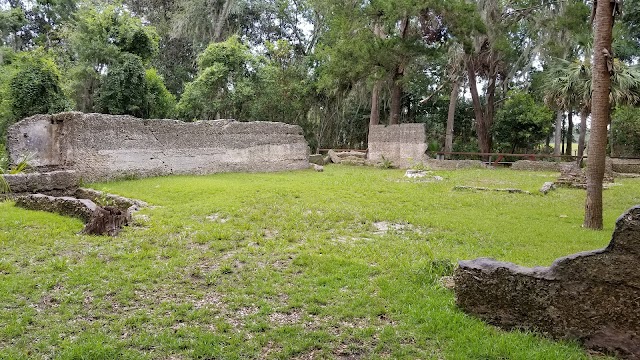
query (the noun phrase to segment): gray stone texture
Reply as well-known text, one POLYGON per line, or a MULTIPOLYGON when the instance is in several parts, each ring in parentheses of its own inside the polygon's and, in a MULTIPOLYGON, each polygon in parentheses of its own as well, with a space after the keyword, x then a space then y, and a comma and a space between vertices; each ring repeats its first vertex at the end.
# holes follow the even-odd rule
POLYGON ((479 160, 442 160, 428 159, 423 162, 429 169, 434 170, 455 170, 462 169, 487 168, 486 164, 479 160))
POLYGON ((628 146, 623 144, 612 143, 614 144, 611 144, 611 156, 613 157, 626 158, 636 158, 640 157, 640 153, 632 146, 628 146))
POLYGON ((611 158, 612 167, 613 171, 617 173, 634 174, 640 174, 640 159, 623 159, 611 158))
POLYGON ((45 173, 25 173, 10 175, 2 175, 10 186, 10 190, 13 194, 30 193, 66 194, 72 194, 79 187, 80 180, 76 171, 57 171, 45 173))
POLYGON ((342 160, 334 150, 329 150, 328 152, 328 156, 330 159, 332 163, 336 163, 337 164, 341 163, 342 160))
POLYGON ((41 194, 33 194, 22 196, 16 198, 16 206, 29 210, 44 211, 77 218, 81 219, 85 223, 90 221, 94 212, 98 207, 93 201, 85 199, 80 199, 69 197, 54 197, 41 194))
POLYGON ((512 163, 511 169, 515 170, 538 171, 543 171, 560 172, 563 163, 559 162, 542 161, 520 160, 512 163))
POLYGON ((84 181, 98 181, 129 176, 148 176, 178 174, 205 174, 223 172, 263 172, 305 169, 309 167, 308 156, 308 146, 299 126, 266 122, 239 122, 231 120, 202 121, 190 123, 173 120, 142 120, 135 117, 72 112, 53 115, 38 115, 25 119, 9 128, 8 145, 11 162, 17 162, 24 154, 30 154, 30 164, 38 168, 75 169, 84 181))
POLYGON ((493 324, 507 329, 520 328, 540 331, 556 338, 573 339, 583 342, 587 347, 616 354, 627 359, 640 359, 640 272, 637 267, 640 262, 640 207, 635 207, 618 219, 610 245, 605 249, 577 254, 556 260, 551 267, 526 268, 489 259, 479 259, 472 261, 461 261, 455 275, 457 303, 464 311, 477 316, 493 324))
POLYGON ((121 209, 128 209, 131 211, 135 211, 148 206, 146 202, 140 200, 132 199, 91 189, 83 188, 78 188, 75 193, 75 197, 81 199, 87 199, 92 201, 95 203, 106 206, 112 206, 121 209))
POLYGON ((323 155, 319 154, 314 154, 309 156, 309 162, 312 164, 314 164, 322 166, 326 164, 325 162, 325 158, 323 155))
MULTIPOLYGON (((583 189, 586 189, 587 183, 586 169, 583 169, 576 164, 578 163, 563 163, 560 171, 560 175, 554 183, 558 186, 564 186, 583 189)), ((608 188, 610 183, 611 184, 615 182, 615 174, 612 165, 613 164, 611 159, 607 157, 605 165, 605 172, 603 182, 603 188, 608 188)))
POLYGON ((556 190, 556 186, 554 182, 545 182, 542 187, 541 186, 540 192, 545 195, 554 190, 556 190))
POLYGON ((394 166, 402 168, 407 168, 412 166, 417 163, 423 162, 426 158, 427 145, 426 140, 426 129, 424 124, 402 124, 398 125, 378 125, 370 126, 368 140, 368 159, 370 163, 377 163, 382 162, 383 157, 387 160, 391 161, 394 166))

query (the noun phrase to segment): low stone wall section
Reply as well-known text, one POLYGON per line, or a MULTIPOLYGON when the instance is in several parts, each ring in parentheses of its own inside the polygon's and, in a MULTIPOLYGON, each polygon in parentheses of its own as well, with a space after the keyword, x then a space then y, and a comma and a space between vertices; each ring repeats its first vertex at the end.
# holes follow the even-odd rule
POLYGON ((560 172, 563 164, 565 164, 561 162, 539 161, 524 160, 520 160, 512 163, 511 169, 516 170, 535 171, 539 171, 560 172))
POLYGON ((85 199, 79 199, 71 197, 56 197, 40 194, 32 194, 30 195, 21 196, 16 199, 16 206, 29 210, 44 211, 81 219, 84 223, 89 222, 94 212, 98 207, 93 201, 85 199))
POLYGON ((632 209, 619 218, 609 246, 605 249, 577 254, 556 260, 551 267, 526 268, 490 259, 479 259, 472 261, 461 261, 455 273, 455 287, 457 303, 464 311, 477 316, 493 324, 507 329, 518 328, 541 331, 556 338, 573 339, 583 342, 587 347, 616 354, 628 359, 640 359, 640 273, 637 268, 640 261, 640 206, 632 209))
POLYGON ((391 161, 394 166, 402 168, 407 168, 417 163, 424 161, 427 148, 426 137, 426 129, 424 124, 402 124, 398 125, 380 125, 370 126, 368 140, 368 161, 371 163, 381 163, 385 159, 391 161))
POLYGON ((309 167, 309 151, 300 126, 280 123, 262 122, 239 122, 232 120, 200 121, 189 123, 173 120, 142 120, 133 117, 72 112, 53 115, 36 115, 11 126, 8 133, 8 145, 11 161, 15 163, 27 153, 30 157, 30 164, 38 168, 72 169, 77 171, 84 181, 99 181, 131 176, 138 177, 175 174, 206 174, 222 172, 265 172, 304 169, 309 167))
POLYGON ((479 160, 439 160, 429 159, 423 162, 429 169, 434 170, 451 170, 470 169, 474 169, 487 168, 486 164, 479 160))
POLYGON ((612 158, 611 160, 613 171, 617 173, 632 174, 640 174, 640 159, 626 159, 612 158))
POLYGON ((140 200, 126 198, 121 196, 107 193, 92 189, 82 188, 78 188, 73 196, 79 199, 87 199, 99 204, 107 206, 111 206, 122 209, 128 209, 131 211, 136 211, 149 205, 145 202, 140 200))
POLYGON ((71 170, 69 171, 57 171, 45 173, 27 173, 2 175, 9 185, 11 193, 15 194, 30 193, 65 194, 73 194, 78 188, 80 183, 80 179, 76 171, 71 170))

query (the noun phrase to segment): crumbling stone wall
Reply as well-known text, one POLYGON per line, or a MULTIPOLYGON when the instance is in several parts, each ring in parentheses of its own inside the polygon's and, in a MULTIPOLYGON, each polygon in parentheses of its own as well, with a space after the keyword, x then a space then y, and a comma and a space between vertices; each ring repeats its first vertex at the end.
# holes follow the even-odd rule
POLYGON ((618 173, 635 174, 640 174, 640 159, 624 159, 612 158, 611 160, 612 164, 612 170, 618 173))
POLYGON ((625 145, 623 144, 619 144, 614 142, 611 146, 611 156, 615 158, 636 158, 640 157, 640 153, 638 153, 638 150, 634 148, 634 146, 625 145))
POLYGON ((551 267, 526 268, 489 259, 479 259, 472 261, 461 261, 455 275, 455 288, 458 305, 465 311, 503 328, 521 328, 538 330, 557 338, 576 339, 591 348, 611 352, 630 359, 640 359, 640 272, 638 268, 640 261, 640 207, 635 207, 618 219, 610 245, 605 249, 577 254, 556 260, 551 267))
POLYGON ((538 171, 545 171, 560 172, 563 163, 558 162, 542 161, 520 160, 512 163, 511 169, 515 170, 538 171))
POLYGON ((479 160, 442 160, 428 159, 423 162, 429 169, 434 170, 453 170, 470 169, 474 169, 487 168, 487 165, 483 162, 479 160))
POLYGON ((16 162, 25 154, 30 154, 30 164, 41 169, 74 169, 86 181, 99 181, 125 176, 148 176, 178 174, 205 174, 221 172, 264 172, 303 169, 308 168, 308 147, 300 126, 266 122, 239 122, 231 120, 203 121, 189 123, 173 120, 142 120, 135 117, 71 112, 52 115, 36 115, 13 125, 9 130, 8 145, 11 161, 16 162))
POLYGON ((426 138, 426 129, 424 124, 401 124, 399 125, 380 125, 370 126, 368 140, 368 160, 373 163, 382 162, 382 158, 389 160, 397 167, 408 167, 425 160, 425 153, 427 149, 426 138))
POLYGON ((74 193, 79 186, 80 182, 78 174, 72 170, 67 171, 57 171, 45 173, 32 173, 10 174, 2 175, 10 187, 10 192, 13 194, 36 193, 42 193, 60 195, 66 195, 74 193))

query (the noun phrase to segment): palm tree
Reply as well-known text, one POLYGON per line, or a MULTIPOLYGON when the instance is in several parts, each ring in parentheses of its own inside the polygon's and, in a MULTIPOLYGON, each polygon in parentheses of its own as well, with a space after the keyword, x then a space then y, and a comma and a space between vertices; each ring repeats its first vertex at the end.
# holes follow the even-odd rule
MULTIPOLYGON (((583 62, 579 61, 569 61, 562 59, 555 59, 547 70, 543 90, 545 103, 551 107, 564 111, 578 110, 581 115, 581 121, 578 151, 578 163, 582 160, 585 142, 587 117, 591 114, 592 102, 592 68, 590 58, 583 62)), ((616 59, 612 62, 614 74, 611 78, 611 86, 609 100, 612 107, 620 105, 635 105, 640 104, 640 66, 627 66, 623 61, 616 59)))
POLYGON ((546 80, 543 87, 545 103, 551 107, 556 109, 562 112, 576 109, 580 111, 581 117, 581 122, 579 143, 578 150, 578 162, 580 163, 583 156, 584 146, 586 131, 586 122, 591 110, 591 67, 589 62, 570 61, 562 59, 556 59, 549 68, 546 75, 546 80))
POLYGON ((603 212, 602 185, 604 176, 607 139, 607 127, 610 117, 611 72, 613 60, 611 56, 612 52, 612 31, 616 2, 612 1, 602 0, 594 3, 594 63, 592 77, 592 120, 587 173, 587 194, 585 209, 584 227, 599 230, 603 228, 603 212))

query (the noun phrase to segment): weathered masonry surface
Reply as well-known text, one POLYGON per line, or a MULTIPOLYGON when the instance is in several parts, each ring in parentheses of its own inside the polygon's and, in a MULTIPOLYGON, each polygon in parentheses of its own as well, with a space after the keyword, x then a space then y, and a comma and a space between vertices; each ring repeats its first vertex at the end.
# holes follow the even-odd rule
POLYGON ((9 128, 8 146, 12 163, 18 162, 23 155, 30 155, 30 164, 41 169, 51 170, 74 169, 86 181, 96 181, 128 176, 150 176, 176 174, 206 174, 222 172, 265 172, 304 169, 309 167, 308 156, 308 145, 299 126, 267 122, 239 122, 231 120, 202 121, 189 123, 173 120, 142 120, 135 117, 72 112, 53 115, 37 115, 23 120, 9 128))
POLYGON ((577 254, 556 260, 550 268, 526 268, 489 259, 479 259, 472 261, 462 261, 455 275, 457 304, 465 311, 503 328, 520 328, 537 330, 558 338, 577 339, 590 348, 607 351, 629 359, 640 359, 640 268, 640 207, 635 207, 618 219, 610 245, 605 249, 577 254))
POLYGON ((417 163, 423 162, 426 158, 425 153, 427 149, 426 136, 426 129, 424 124, 401 124, 399 125, 378 125, 370 126, 369 130, 368 147, 368 160, 371 162, 380 162, 383 158, 392 162, 395 166, 404 167, 409 167, 417 163))

